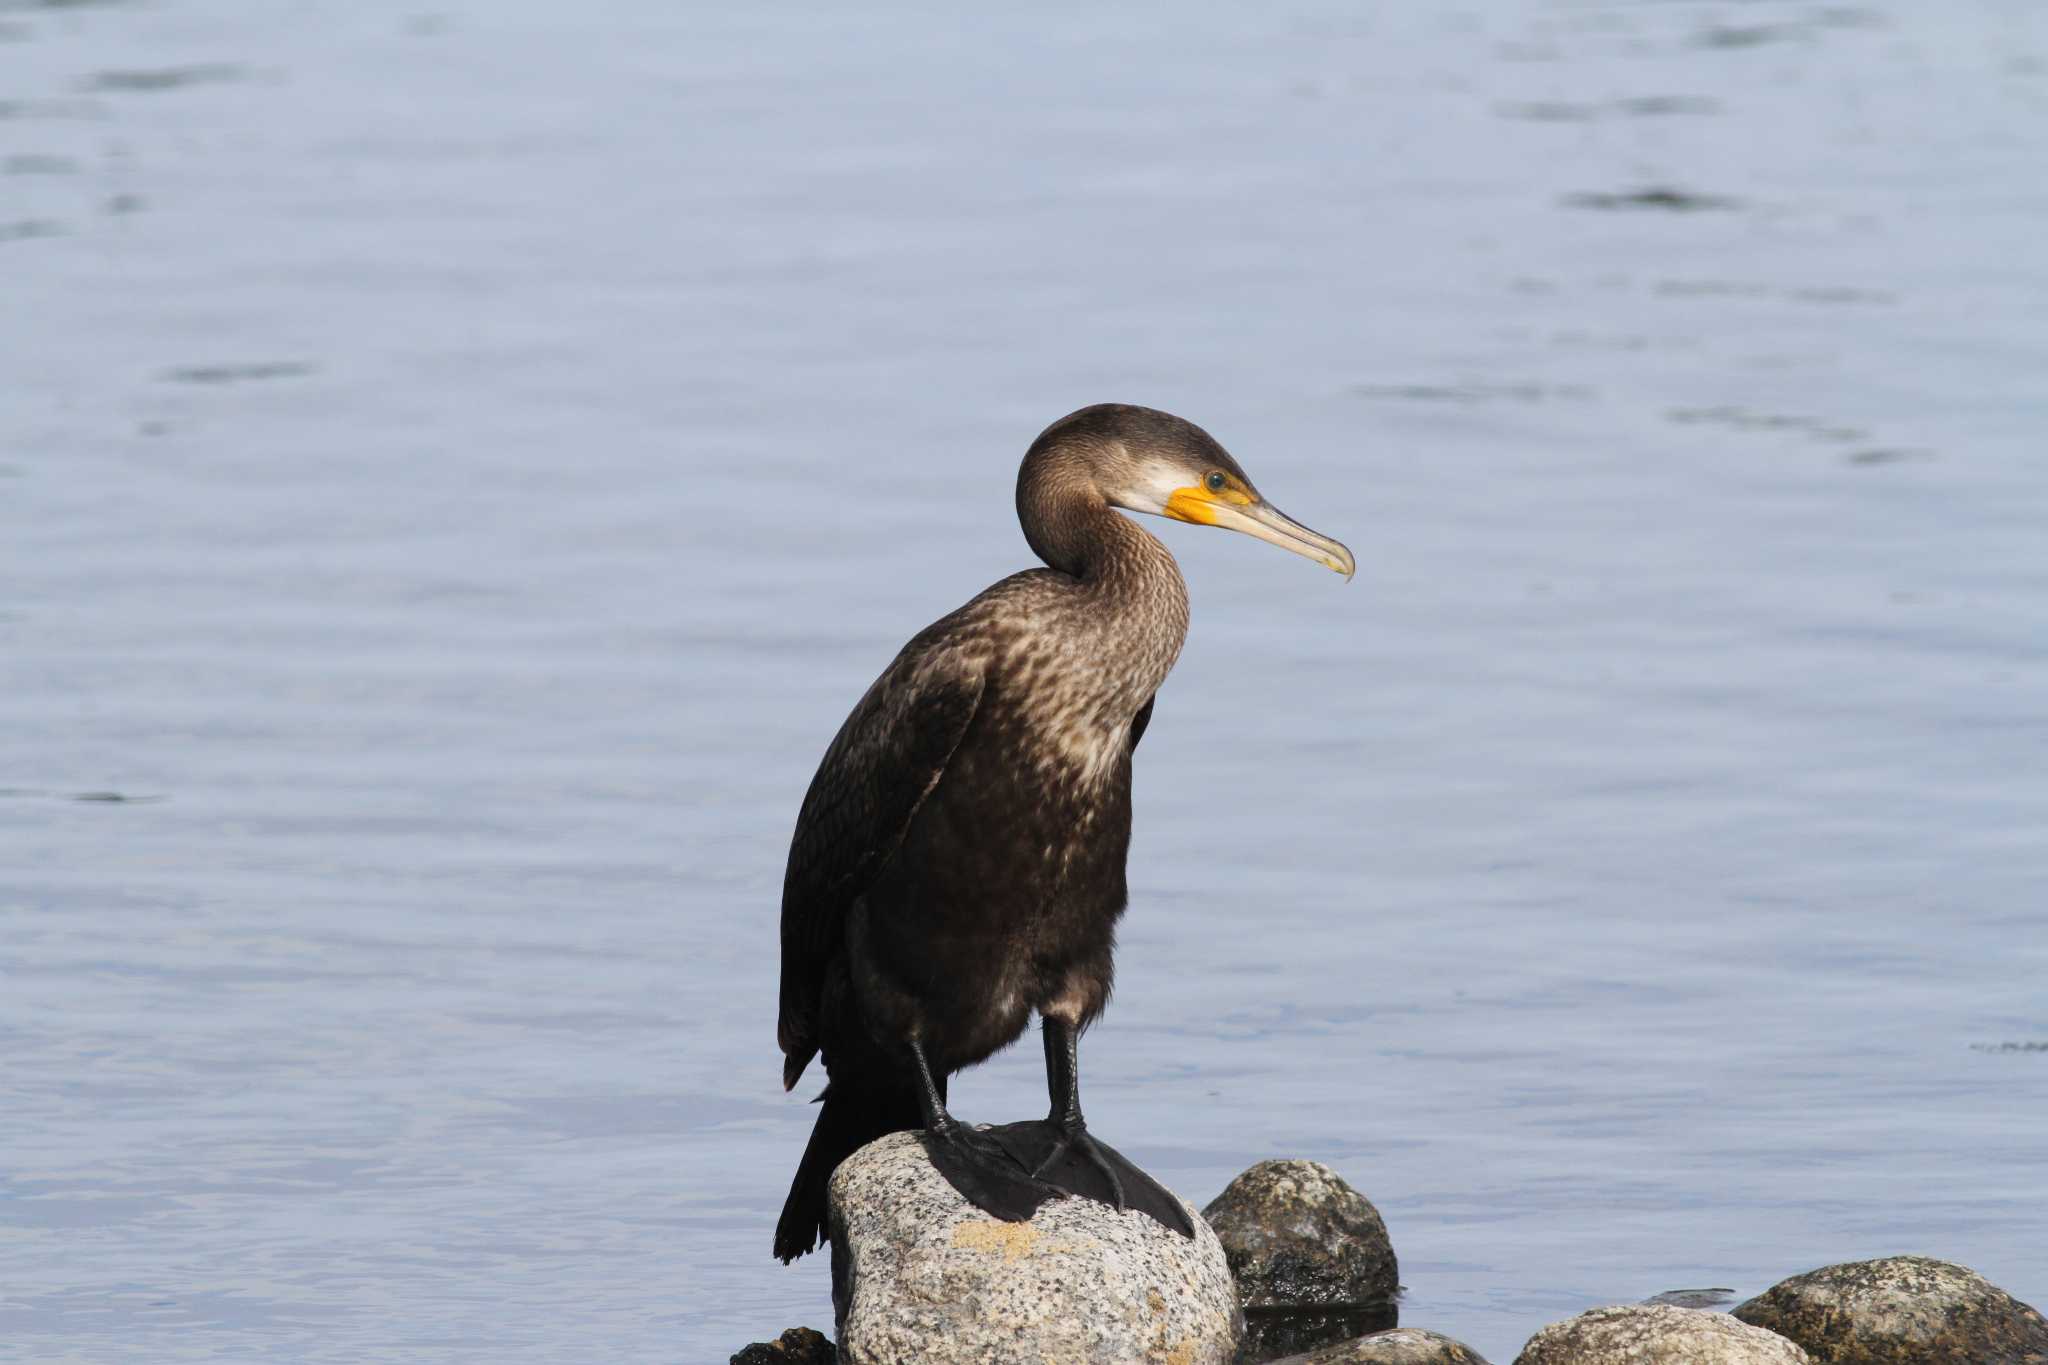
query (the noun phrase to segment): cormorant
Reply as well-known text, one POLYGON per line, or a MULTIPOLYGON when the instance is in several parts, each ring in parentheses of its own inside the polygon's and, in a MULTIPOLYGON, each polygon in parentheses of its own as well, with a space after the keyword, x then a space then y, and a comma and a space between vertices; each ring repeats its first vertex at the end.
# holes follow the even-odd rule
POLYGON ((1344 545, 1297 524, 1264 501, 1235 460, 1199 426, 1140 406, 1096 405, 1053 422, 1027 450, 1015 498, 1026 541, 1047 566, 1006 577, 914 637, 862 697, 831 743, 801 805, 784 880, 779 1034, 785 1090, 822 1051, 828 1076, 820 1111, 776 1229, 774 1253, 787 1263, 826 1236, 826 1181, 841 1159, 886 1132, 923 1126, 935 1166, 974 1204, 1003 1219, 1024 1219, 1060 1189, 1137 1207, 1192 1235, 1180 1204, 1088 1132, 1078 1102, 1076 1043, 1110 995, 1114 926, 1125 907, 1132 757, 1189 626, 1186 587, 1167 547, 1114 508, 1245 532, 1350 576, 1356 564, 1344 545), (1052 1110, 1048 1121, 982 1131, 953 1119, 945 1107, 947 1078, 1015 1041, 1034 1011, 1041 1017, 1052 1110))

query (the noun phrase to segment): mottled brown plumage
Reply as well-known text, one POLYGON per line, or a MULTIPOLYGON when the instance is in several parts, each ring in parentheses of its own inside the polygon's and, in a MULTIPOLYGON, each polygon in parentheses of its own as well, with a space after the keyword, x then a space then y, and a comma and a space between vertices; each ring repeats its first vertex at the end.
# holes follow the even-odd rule
POLYGON ((934 1158, 968 1197, 1001 1216, 1022 1217, 1053 1191, 943 1109, 945 1078, 1016 1040, 1035 1011, 1045 1020, 1057 1151, 1045 1155, 1048 1170, 1078 1151, 1099 1167, 1119 1200, 1125 1183, 1085 1135, 1073 1073, 1074 1037, 1100 1013, 1112 988, 1114 927, 1125 906, 1132 753, 1188 630, 1187 589, 1167 548, 1114 507, 1237 526, 1349 572, 1349 552, 1273 513, 1226 451, 1197 426, 1153 409, 1106 405, 1081 410, 1048 428, 1027 451, 1016 486, 1019 517, 1032 548, 1048 566, 1005 578, 914 637, 859 701, 828 749, 799 812, 783 893, 780 1040, 787 1088, 821 1051, 831 1081, 777 1230, 776 1254, 786 1260, 809 1250, 823 1230, 824 1182, 839 1159, 880 1134, 922 1122, 934 1136, 934 1158))

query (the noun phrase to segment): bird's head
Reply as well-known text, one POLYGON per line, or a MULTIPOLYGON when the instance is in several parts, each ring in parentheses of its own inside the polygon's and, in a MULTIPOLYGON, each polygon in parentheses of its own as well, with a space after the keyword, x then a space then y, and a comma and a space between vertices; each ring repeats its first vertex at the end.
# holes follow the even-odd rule
POLYGON ((1027 472, 1039 452, 1066 454, 1065 466, 1076 477, 1086 477, 1105 501, 1120 508, 1241 532, 1316 561, 1350 579, 1355 571, 1355 559, 1346 546, 1293 520, 1266 501, 1234 458, 1202 428, 1163 411, 1137 406, 1105 404, 1083 408, 1052 424, 1036 441, 1026 459, 1027 472))

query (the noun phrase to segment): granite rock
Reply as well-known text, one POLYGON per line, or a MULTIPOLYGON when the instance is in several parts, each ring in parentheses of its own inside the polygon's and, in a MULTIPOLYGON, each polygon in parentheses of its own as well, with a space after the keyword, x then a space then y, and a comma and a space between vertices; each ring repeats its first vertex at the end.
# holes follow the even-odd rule
POLYGON ((1306 1160, 1268 1160, 1243 1171, 1203 1212, 1224 1247, 1246 1314, 1248 1332, 1238 1362, 1264 1361, 1395 1326, 1398 1266, 1383 1220, 1372 1204, 1326 1165, 1306 1160))
POLYGON ((1043 1205, 1028 1223, 998 1222, 969 1205, 931 1165, 921 1134, 905 1132, 882 1138, 843 1161, 828 1186, 840 1360, 847 1365, 967 1365, 1038 1361, 1219 1365, 1230 1360, 1243 1328, 1224 1250, 1199 1216, 1192 1241, 1147 1216, 1084 1199, 1060 1198, 1043 1205))
POLYGON ((1801 1347, 1771 1332, 1739 1322, 1722 1313, 1664 1305, 1625 1305, 1598 1308, 1541 1329, 1525 1346, 1515 1365, 1809 1365, 1811 1359, 1801 1347))
POLYGON ((1966 1267, 1926 1257, 1903 1256, 1832 1265, 1790 1278, 1734 1309, 1736 1317, 1799 1342, 1822 1365, 2048 1365, 2048 1320, 1966 1267))

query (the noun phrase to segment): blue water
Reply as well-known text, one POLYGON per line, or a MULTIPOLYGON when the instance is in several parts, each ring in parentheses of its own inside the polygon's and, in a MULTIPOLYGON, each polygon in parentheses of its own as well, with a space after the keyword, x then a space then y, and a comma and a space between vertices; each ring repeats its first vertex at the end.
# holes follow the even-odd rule
MULTIPOLYGON (((1382 1208, 1402 1259, 1403 1317, 1508 1360, 1536 1327, 1594 1304, 1707 1285, 1748 1293, 1826 1261, 1914 1251, 1961 1260, 2034 1303, 2047 1301, 2048 957, 2048 247, 2048 20, 2031 4, 1543 3, 967 13, 899 5, 738 11, 654 3, 12 3, 0 12, 0 1356, 27 1361, 712 1360, 797 1322, 830 1327, 825 1266, 769 1259, 770 1228, 812 1112, 780 1091, 772 1025, 780 864, 799 795, 837 721, 906 636, 1028 558, 1009 502, 1016 459, 1041 425, 1087 401, 1150 402, 1204 423, 1280 505, 1358 552, 1354 584, 1243 538, 1158 523, 1191 581, 1195 627, 1143 749, 1118 999, 1082 1052, 1094 1127, 1197 1201, 1263 1156, 1328 1160, 1382 1208)), ((963 1117, 1023 1118, 1044 1103, 1034 1047, 956 1082, 963 1117)))

